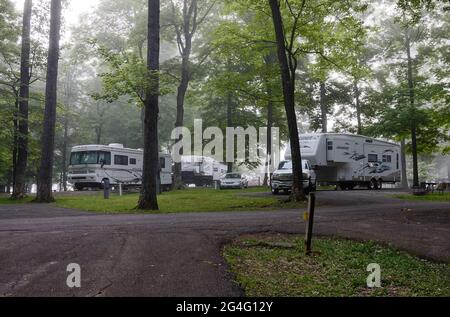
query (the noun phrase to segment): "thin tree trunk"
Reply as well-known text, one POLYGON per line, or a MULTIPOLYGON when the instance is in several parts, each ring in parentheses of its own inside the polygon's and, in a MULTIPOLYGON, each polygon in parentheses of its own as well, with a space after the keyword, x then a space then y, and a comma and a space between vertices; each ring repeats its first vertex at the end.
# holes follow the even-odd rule
POLYGON ((68 131, 69 121, 67 117, 67 113, 66 112, 66 116, 64 119, 64 135, 63 139, 62 160, 62 185, 64 192, 67 192, 67 168, 68 162, 67 162, 68 142, 68 131))
POLYGON ((17 163, 17 159, 18 127, 18 117, 19 99, 18 92, 14 88, 15 102, 13 116, 13 138, 12 159, 12 187, 14 191, 14 189, 16 178, 17 163))
POLYGON ((147 64, 148 68, 151 73, 151 88, 146 93, 144 126, 145 130, 144 135, 144 152, 143 171, 142 188, 138 204, 138 209, 149 210, 158 210, 157 191, 157 182, 159 166, 158 118, 159 110, 159 73, 160 37, 160 0, 148 0, 148 35, 147 64))
POLYGON ((30 40, 31 24, 32 4, 32 0, 25 0, 24 7, 22 33, 21 63, 20 72, 20 95, 19 100, 18 123, 17 154, 17 162, 16 162, 14 186, 12 198, 17 199, 23 198, 26 194, 25 188, 26 174, 28 155, 28 103, 29 95, 30 73, 30 51, 31 47, 30 40))
MULTIPOLYGON (((265 172, 263 183, 264 186, 270 186, 271 179, 272 177, 271 168, 273 160, 272 155, 272 131, 274 120, 273 116, 273 112, 274 104, 272 100, 273 94, 272 88, 268 79, 266 79, 266 91, 268 99, 267 106, 267 138, 266 142, 267 146, 267 150, 265 172)), ((264 61, 268 68, 275 64, 277 59, 276 52, 272 52, 264 57, 264 61)))
POLYGON ((38 187, 36 201, 48 203, 54 201, 52 190, 52 182, 54 158, 55 138, 56 109, 57 103, 57 89, 58 69, 60 32, 61 24, 61 0, 51 0, 51 14, 50 29, 49 46, 47 66, 46 93, 46 98, 44 118, 44 124, 41 145, 41 160, 38 181, 38 187))
POLYGON ((412 59, 411 54, 410 31, 408 28, 406 31, 406 47, 408 63, 408 83, 410 104, 411 118, 411 135, 412 145, 413 167, 413 187, 419 187, 419 177, 418 164, 417 141, 417 128, 415 116, 415 89, 414 85, 412 59))
POLYGON ((290 70, 288 61, 283 23, 280 10, 279 3, 277 0, 269 0, 276 37, 278 58, 281 72, 281 78, 283 90, 284 102, 289 131, 293 170, 293 175, 292 198, 295 201, 301 201, 305 199, 305 195, 303 189, 302 161, 301 156, 297 120, 295 109, 295 70, 290 70))
MULTIPOLYGON (((232 96, 231 92, 228 92, 227 97, 227 127, 233 127, 233 103, 232 96)), ((232 173, 233 171, 233 166, 234 166, 233 162, 228 162, 227 165, 227 171, 228 173, 232 173)), ((232 150, 234 151, 234 147, 232 150)))
POLYGON ((357 123, 357 131, 358 135, 361 135, 362 133, 362 122, 361 113, 360 94, 359 85, 357 80, 355 80, 354 83, 354 91, 356 104, 355 105, 356 109, 357 123))
POLYGON ((400 152, 401 160, 401 188, 406 189, 408 188, 407 169, 406 152, 406 143, 405 139, 402 139, 401 142, 401 154, 400 152))
POLYGON ((322 132, 327 134, 328 130, 328 109, 326 101, 326 88, 325 83, 324 81, 320 81, 320 102, 321 118, 322 132))
MULTIPOLYGON (((188 9, 188 3, 184 0, 183 9, 183 22, 181 30, 177 30, 177 40, 182 60, 181 67, 181 79, 177 91, 177 110, 175 128, 181 128, 184 124, 184 106, 186 94, 189 84, 191 78, 190 59, 192 48, 192 40, 193 32, 191 32, 191 20, 193 12, 197 10, 197 0, 193 0, 188 9)), ((182 180, 182 162, 175 162, 173 189, 180 189, 184 187, 182 180)), ((181 142, 182 136, 174 142, 176 143, 181 142)), ((195 15, 194 17, 193 25, 197 23, 195 15)))

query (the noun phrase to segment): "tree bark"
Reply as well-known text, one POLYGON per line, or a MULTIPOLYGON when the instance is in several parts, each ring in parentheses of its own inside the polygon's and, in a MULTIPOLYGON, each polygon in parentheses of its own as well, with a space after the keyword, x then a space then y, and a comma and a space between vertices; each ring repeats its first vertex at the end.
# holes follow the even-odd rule
POLYGON ((328 109, 326 101, 326 88, 325 83, 324 81, 320 81, 320 100, 321 118, 322 132, 327 134, 328 130, 328 109))
POLYGON ((44 119, 44 124, 41 145, 41 159, 38 180, 38 187, 36 201, 48 203, 54 201, 52 190, 52 182, 54 158, 55 138, 56 109, 57 103, 57 89, 58 69, 60 32, 61 24, 61 0, 51 0, 51 12, 49 46, 47 65, 46 92, 46 96, 44 119))
POLYGON ((17 199, 23 198, 26 194, 25 186, 28 155, 28 106, 30 77, 30 54, 31 46, 30 38, 31 26, 32 4, 32 0, 25 0, 24 7, 22 31, 21 63, 20 72, 20 91, 19 100, 18 123, 17 148, 17 159, 15 169, 14 185, 12 198, 17 199))
POLYGON ((362 122, 361 113, 360 94, 359 85, 357 80, 355 80, 354 83, 355 104, 356 109, 357 123, 357 131, 358 135, 362 135, 362 122))
POLYGON ((13 136, 12 157, 12 189, 14 190, 15 183, 16 177, 17 162, 18 132, 18 119, 19 97, 19 93, 15 90, 17 89, 12 89, 14 90, 15 102, 13 116, 13 136))
MULTIPOLYGON (((227 97, 227 127, 233 127, 233 101, 231 92, 228 92, 227 97)), ((227 165, 227 173, 232 173, 233 171, 233 166, 234 166, 233 162, 228 162, 227 165)), ((233 151, 235 150, 233 147, 233 151)))
POLYGON ((62 160, 62 182, 63 192, 67 192, 67 165, 68 142, 68 138, 69 120, 67 117, 67 113, 65 114, 64 123, 64 135, 63 139, 62 160))
MULTIPOLYGON (((284 102, 289 131, 291 152, 292 157, 293 173, 292 200, 297 201, 301 201, 305 199, 305 195, 303 189, 302 161, 301 156, 296 112, 295 111, 295 69, 290 69, 287 54, 286 42, 281 14, 278 0, 269 0, 276 37, 278 58, 280 66, 282 87, 283 89, 284 102)), ((289 58, 293 58, 291 54, 289 58)))
POLYGON ((144 126, 144 152, 143 171, 142 188, 138 204, 138 209, 149 210, 158 210, 157 191, 157 182, 159 167, 159 153, 158 130, 159 98, 159 76, 160 34, 160 0, 148 0, 148 32, 147 67, 151 74, 151 88, 146 92, 144 126))
POLYGON ((400 152, 401 160, 401 179, 402 177, 401 184, 401 188, 406 189, 408 188, 407 170, 406 151, 406 144, 405 139, 402 139, 401 142, 401 154, 400 152))
MULTIPOLYGON (((197 0, 192 0, 188 9, 187 1, 184 1, 183 8, 183 23, 180 31, 177 27, 177 40, 182 60, 181 67, 180 66, 181 78, 177 91, 177 110, 175 128, 181 128, 184 124, 184 104, 187 91, 191 77, 190 60, 192 49, 192 42, 193 32, 191 32, 191 20, 193 12, 197 10, 197 0)), ((183 188, 183 184, 181 175, 182 171, 182 166, 181 162, 175 162, 173 189, 179 189, 183 188)), ((196 15, 194 15, 194 19, 192 27, 196 27, 196 15)), ((181 141, 181 137, 175 141, 177 143, 181 141)))
POLYGON ((413 69, 411 53, 410 31, 408 28, 406 31, 406 47, 408 63, 408 83, 410 104, 411 120, 411 137, 412 145, 413 167, 413 187, 419 187, 419 177, 418 164, 417 141, 417 126, 415 117, 416 113, 415 108, 415 91, 413 73, 413 69))
MULTIPOLYGON (((267 150, 265 172, 263 183, 264 186, 270 186, 271 179, 272 177, 271 168, 273 160, 272 155, 272 130, 274 122, 273 113, 274 104, 272 100, 273 94, 272 88, 270 83, 268 79, 266 79, 266 91, 268 99, 267 106, 267 140, 266 142, 267 146, 267 150)), ((264 57, 264 61, 267 66, 270 67, 276 63, 276 59, 277 57, 275 51, 274 53, 269 54, 264 57)))

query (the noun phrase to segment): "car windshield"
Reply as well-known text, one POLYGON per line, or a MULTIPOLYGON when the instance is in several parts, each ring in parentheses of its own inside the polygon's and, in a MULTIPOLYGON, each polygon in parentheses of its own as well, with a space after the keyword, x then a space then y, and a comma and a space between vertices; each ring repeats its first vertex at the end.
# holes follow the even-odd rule
POLYGON ((71 154, 70 165, 74 165, 95 164, 103 164, 110 165, 111 155, 109 152, 89 151, 84 151, 82 152, 72 152, 71 154))
POLYGON ((291 170, 292 168, 292 161, 284 161, 279 164, 279 168, 277 169, 282 170, 291 170))
POLYGON ((239 174, 234 173, 232 174, 227 174, 225 177, 225 179, 240 179, 241 177, 241 175, 239 174))

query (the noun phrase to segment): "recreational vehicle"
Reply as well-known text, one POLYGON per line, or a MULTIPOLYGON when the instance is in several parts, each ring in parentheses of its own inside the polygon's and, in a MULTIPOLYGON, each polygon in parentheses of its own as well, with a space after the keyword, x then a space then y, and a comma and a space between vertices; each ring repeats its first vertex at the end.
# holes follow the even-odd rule
MULTIPOLYGON (((121 144, 111 144, 107 146, 103 145, 82 145, 73 147, 71 153, 68 177, 68 181, 72 184, 76 190, 82 190, 85 188, 102 188, 104 181, 109 180, 110 184, 115 185, 122 184, 126 187, 140 186, 142 180, 143 150, 126 148, 121 144)), ((168 190, 172 183, 172 161, 170 155, 160 153, 160 185, 163 190, 168 190)))
MULTIPOLYGON (((369 189, 381 189, 384 183, 390 183, 394 184, 401 181, 401 171, 400 148, 397 144, 368 137, 348 134, 338 134, 329 133, 325 134, 306 134, 300 136, 300 140, 302 159, 308 160, 316 174, 318 182, 341 186, 341 189, 352 189, 356 186, 363 186, 369 189)), ((291 155, 290 146, 285 155, 287 159, 291 159, 291 155)))
POLYGON ((222 177, 227 171, 227 166, 217 161, 212 158, 203 156, 182 156, 182 179, 183 183, 187 185, 206 186, 212 186, 215 182, 219 182, 222 177))
POLYGON ((181 175, 183 182, 188 185, 203 186, 212 186, 215 182, 219 182, 222 177, 227 171, 227 166, 217 161, 212 158, 205 156, 190 155, 186 155, 181 158, 181 175))

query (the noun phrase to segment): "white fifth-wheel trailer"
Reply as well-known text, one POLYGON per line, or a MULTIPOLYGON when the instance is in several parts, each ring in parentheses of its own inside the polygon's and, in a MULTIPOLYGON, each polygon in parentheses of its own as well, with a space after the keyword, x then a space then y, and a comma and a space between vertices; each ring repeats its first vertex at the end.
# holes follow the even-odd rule
MULTIPOLYGON (((102 188, 104 181, 108 179, 111 185, 116 185, 121 184, 126 187, 140 186, 142 181, 143 153, 143 149, 132 149, 126 148, 121 144, 112 144, 108 145, 84 145, 76 146, 72 148, 68 173, 68 181, 73 185, 76 190, 82 190, 85 188, 102 188)), ((169 154, 160 153, 160 185, 163 190, 168 190, 172 184, 172 160, 169 154)))
MULTIPOLYGON (((370 189, 381 189, 384 183, 389 183, 394 184, 401 181, 401 171, 400 146, 394 143, 358 135, 344 134, 323 133, 321 134, 308 134, 300 135, 300 140, 302 159, 308 160, 315 171, 318 182, 333 185, 337 185, 343 189, 352 189, 357 186, 366 187, 370 189)), ((286 159, 291 159, 290 146, 286 153, 286 159)))

